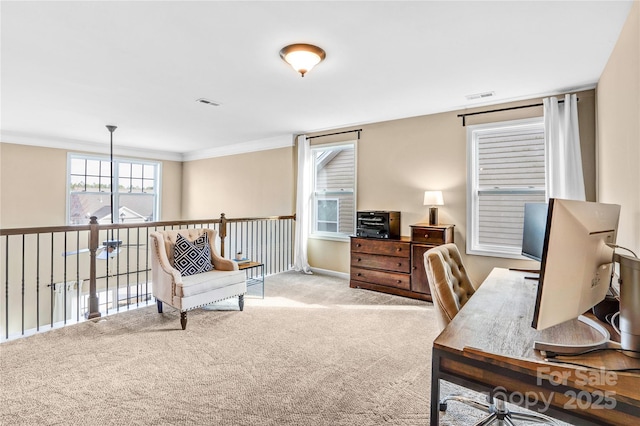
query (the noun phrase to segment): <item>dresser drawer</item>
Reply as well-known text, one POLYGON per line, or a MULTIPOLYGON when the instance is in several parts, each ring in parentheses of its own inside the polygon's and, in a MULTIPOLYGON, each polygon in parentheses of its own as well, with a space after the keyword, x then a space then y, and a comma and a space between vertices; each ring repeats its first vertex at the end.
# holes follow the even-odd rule
POLYGON ((419 227, 412 227, 412 235, 411 237, 413 242, 440 245, 446 243, 446 233, 444 229, 429 228, 419 227))
POLYGON ((367 253, 380 255, 404 257, 410 258, 410 243, 401 241, 393 240, 358 238, 352 238, 351 243, 351 253, 367 253))
POLYGON ((357 267, 379 269, 397 272, 408 273, 410 272, 410 258, 408 257, 386 256, 355 252, 351 254, 351 265, 357 267))
POLYGON ((396 273, 365 269, 351 266, 351 281, 359 281, 376 284, 408 290, 410 289, 410 275, 406 274, 396 273))

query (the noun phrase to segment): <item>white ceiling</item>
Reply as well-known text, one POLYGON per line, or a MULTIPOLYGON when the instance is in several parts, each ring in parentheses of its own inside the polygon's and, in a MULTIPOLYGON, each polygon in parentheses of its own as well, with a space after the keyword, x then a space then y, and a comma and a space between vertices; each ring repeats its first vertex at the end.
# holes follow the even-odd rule
POLYGON ((294 134, 415 116, 595 87, 632 5, 630 1, 501 1, 381 1, 305 2, 243 1, 1 2, 1 142, 107 150, 110 137, 105 124, 117 124, 113 143, 121 149, 138 150, 156 158, 189 159, 290 144, 294 134), (299 42, 314 43, 327 51, 327 59, 302 78, 279 58, 279 50, 285 45, 299 42), (493 90, 497 96, 483 101, 468 101, 464 96, 493 90), (218 107, 206 106, 195 101, 202 96, 222 104, 218 107))

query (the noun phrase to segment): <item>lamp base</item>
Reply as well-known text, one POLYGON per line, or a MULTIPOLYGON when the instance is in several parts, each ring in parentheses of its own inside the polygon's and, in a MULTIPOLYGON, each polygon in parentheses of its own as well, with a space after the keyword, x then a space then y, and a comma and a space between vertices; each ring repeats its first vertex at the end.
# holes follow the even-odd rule
POLYGON ((438 208, 436 207, 431 207, 429 210, 429 225, 438 225, 438 208))

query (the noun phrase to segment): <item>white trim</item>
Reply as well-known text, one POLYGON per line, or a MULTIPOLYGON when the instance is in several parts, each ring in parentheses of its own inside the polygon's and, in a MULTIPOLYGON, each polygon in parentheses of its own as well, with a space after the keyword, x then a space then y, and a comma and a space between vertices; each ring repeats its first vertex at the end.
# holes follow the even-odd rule
POLYGON ((332 241, 345 242, 349 242, 351 236, 343 233, 327 233, 329 232, 321 233, 317 232, 309 234, 309 239, 325 240, 332 241))
POLYGON ((229 144, 211 149, 188 152, 182 154, 182 161, 188 161, 234 155, 254 152, 281 148, 294 146, 294 135, 288 134, 275 137, 234 144, 229 144))
MULTIPOLYGON (((293 135, 282 135, 280 136, 235 144, 231 143, 220 147, 203 150, 181 153, 129 147, 114 145, 114 155, 157 160, 175 161, 182 162, 261 151, 294 146, 293 135)), ((108 144, 63 138, 59 138, 47 136, 8 131, 1 131, 0 140, 3 143, 34 146, 105 155, 109 150, 108 144)))
MULTIPOLYGON (((46 136, 33 135, 16 132, 7 131, 3 131, 0 135, 0 142, 5 143, 43 147, 88 153, 94 153, 102 155, 109 155, 109 147, 108 143, 100 143, 46 136)), ((156 160, 178 161, 182 161, 182 154, 163 151, 156 151, 148 149, 126 147, 113 145, 114 155, 156 160)))
POLYGON ((350 278, 350 274, 348 273, 341 272, 330 270, 323 269, 319 268, 311 267, 311 271, 314 273, 331 276, 343 279, 349 280, 350 278))

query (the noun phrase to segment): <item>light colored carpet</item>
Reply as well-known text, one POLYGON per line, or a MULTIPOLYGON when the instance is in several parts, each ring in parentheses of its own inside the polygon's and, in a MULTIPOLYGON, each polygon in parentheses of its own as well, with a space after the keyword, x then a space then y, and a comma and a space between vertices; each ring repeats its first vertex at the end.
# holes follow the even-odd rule
MULTIPOLYGON (((266 299, 246 298, 244 312, 230 310, 212 311, 197 310, 189 312, 187 331, 180 330, 179 313, 167 307, 162 315, 152 306, 7 342, 0 345, 0 425, 73 425, 77 424, 160 425, 427 425, 429 420, 430 364, 431 343, 438 333, 433 307, 429 303, 348 287, 348 281, 331 277, 288 272, 266 278, 266 299)), ((451 405, 442 425, 473 424, 477 413, 451 405)), ((445 383, 443 393, 454 388, 445 383)))

